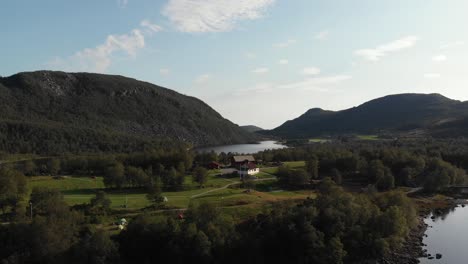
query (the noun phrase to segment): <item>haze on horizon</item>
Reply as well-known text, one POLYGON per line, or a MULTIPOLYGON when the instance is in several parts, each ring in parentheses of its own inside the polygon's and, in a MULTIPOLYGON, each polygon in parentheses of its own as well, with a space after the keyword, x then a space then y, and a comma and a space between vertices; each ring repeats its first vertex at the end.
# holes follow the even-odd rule
POLYGON ((31 1, 6 0, 0 9, 0 21, 3 26, 0 75, 8 76, 18 72, 46 69, 117 74, 151 82, 203 100, 225 117, 240 125, 255 125, 265 128, 273 128, 315 107, 332 110, 342 110, 384 95, 402 93, 438 93, 453 99, 468 101, 468 31, 466 31, 468 2, 464 0, 396 0, 392 1, 348 0, 178 0, 150 1, 120 0, 65 2, 57 0, 31 1))

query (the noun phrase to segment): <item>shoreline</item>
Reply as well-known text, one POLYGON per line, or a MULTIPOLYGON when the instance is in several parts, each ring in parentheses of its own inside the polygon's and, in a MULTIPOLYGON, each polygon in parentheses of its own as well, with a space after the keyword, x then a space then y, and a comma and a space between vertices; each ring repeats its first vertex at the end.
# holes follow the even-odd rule
MULTIPOLYGON (((426 231, 430 226, 423 221, 434 211, 439 210, 454 208, 457 204, 455 199, 451 197, 447 197, 447 199, 440 201, 431 196, 429 204, 427 200, 422 201, 420 198, 415 198, 418 208, 418 215, 417 220, 418 222, 414 228, 410 232, 406 241, 402 244, 401 248, 391 253, 387 256, 381 259, 378 263, 393 264, 415 264, 420 263, 419 259, 427 257, 427 251, 422 247, 426 246, 423 242, 424 237, 426 237, 426 231)), ((427 199, 427 197, 422 198, 427 199)))

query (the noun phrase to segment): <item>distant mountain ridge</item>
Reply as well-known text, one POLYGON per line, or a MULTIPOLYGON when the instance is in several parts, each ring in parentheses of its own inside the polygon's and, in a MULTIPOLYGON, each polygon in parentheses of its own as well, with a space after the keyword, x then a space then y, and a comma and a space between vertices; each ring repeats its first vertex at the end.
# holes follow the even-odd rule
MULTIPOLYGON (((133 140, 148 142, 156 138, 165 138, 190 143, 197 146, 253 142, 256 137, 223 117, 204 102, 196 98, 180 94, 172 90, 148 83, 121 76, 85 73, 72 73, 45 71, 20 73, 9 77, 0 78, 0 143, 9 144, 16 142, 31 141, 31 149, 36 144, 43 144, 34 140, 28 139, 26 135, 32 136, 43 133, 44 140, 54 140, 46 137, 52 133, 64 141, 71 141, 63 144, 73 144, 72 140, 67 139, 60 135, 61 131, 71 137, 87 142, 84 138, 89 138, 89 142, 95 142, 91 137, 97 136, 109 140, 114 137, 123 137, 122 145, 129 137, 133 140)), ((105 147, 96 148, 96 151, 107 151, 105 147)), ((74 146, 79 150, 80 146, 74 146)))
POLYGON ((296 119, 288 121, 276 128, 262 133, 287 138, 304 138, 328 135, 353 134, 372 134, 386 132, 408 132, 417 130, 432 136, 462 136, 466 134, 468 126, 468 103, 450 99, 438 94, 397 94, 375 99, 352 108, 340 111, 328 111, 317 108, 311 109, 296 119))
POLYGON ((244 126, 239 126, 243 129, 248 132, 252 133, 264 130, 264 129, 257 126, 251 125, 246 125, 244 126))

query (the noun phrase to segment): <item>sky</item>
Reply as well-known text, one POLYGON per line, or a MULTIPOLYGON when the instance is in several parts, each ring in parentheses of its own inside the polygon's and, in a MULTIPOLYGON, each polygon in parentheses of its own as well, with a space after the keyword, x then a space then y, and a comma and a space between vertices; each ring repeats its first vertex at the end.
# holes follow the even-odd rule
POLYGON ((440 93, 452 99, 468 100, 468 2, 464 0, 175 0, 3 0, 0 5, 0 76, 9 76, 18 72, 48 69, 73 72, 92 72, 122 75, 149 82, 201 99, 226 118, 240 125, 256 125, 269 130, 316 107, 331 110, 342 110, 385 95, 401 93, 440 93))

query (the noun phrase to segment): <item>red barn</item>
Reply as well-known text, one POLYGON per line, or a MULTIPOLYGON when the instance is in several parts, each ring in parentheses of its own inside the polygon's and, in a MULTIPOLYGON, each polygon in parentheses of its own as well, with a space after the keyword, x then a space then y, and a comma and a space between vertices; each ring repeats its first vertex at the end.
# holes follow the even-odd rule
POLYGON ((231 160, 231 167, 233 167, 239 169, 241 165, 246 164, 252 163, 255 164, 255 158, 251 155, 246 155, 242 156, 233 156, 231 160))
POLYGON ((221 164, 217 162, 213 161, 209 163, 207 167, 210 169, 219 169, 221 168, 221 164))

